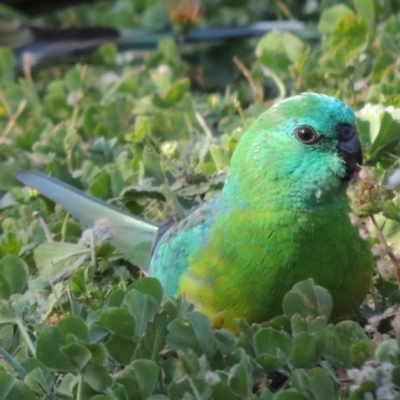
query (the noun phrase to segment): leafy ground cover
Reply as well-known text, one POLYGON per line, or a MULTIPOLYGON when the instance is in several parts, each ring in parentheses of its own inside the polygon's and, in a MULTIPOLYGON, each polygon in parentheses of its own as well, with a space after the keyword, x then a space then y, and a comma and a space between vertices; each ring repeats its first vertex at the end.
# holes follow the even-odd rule
MULTIPOLYGON (((16 75, 11 50, 0 47, 0 258, 0 399, 254 399, 274 400, 337 399, 400 399, 400 318, 396 307, 399 299, 396 258, 400 245, 400 217, 396 175, 389 172, 399 167, 400 115, 399 45, 400 41, 400 8, 395 1, 356 0, 311 2, 250 2, 218 1, 204 1, 198 25, 202 27, 252 22, 261 17, 272 19, 300 18, 320 40, 309 40, 307 34, 272 32, 260 38, 187 46, 164 37, 155 50, 137 53, 121 52, 111 43, 103 46, 81 63, 69 60, 16 75), (158 224, 174 213, 180 218, 221 188, 230 157, 241 135, 259 113, 277 100, 306 90, 335 95, 357 110, 359 129, 368 171, 352 192, 354 200, 354 219, 373 246, 377 269, 372 290, 355 319, 328 324, 331 307, 330 294, 310 281, 301 282, 284 298, 284 315, 264 324, 251 326, 240 320, 238 337, 225 330, 212 331, 210 321, 182 298, 164 298, 158 281, 144 277, 106 242, 88 248, 78 244, 83 228, 63 210, 28 188, 22 188, 12 176, 17 169, 38 169, 158 224)), ((170 22, 164 3, 119 0, 80 7, 37 20, 62 24, 108 23, 120 27, 165 28, 170 22)), ((182 21, 175 15, 175 27, 182 21)))

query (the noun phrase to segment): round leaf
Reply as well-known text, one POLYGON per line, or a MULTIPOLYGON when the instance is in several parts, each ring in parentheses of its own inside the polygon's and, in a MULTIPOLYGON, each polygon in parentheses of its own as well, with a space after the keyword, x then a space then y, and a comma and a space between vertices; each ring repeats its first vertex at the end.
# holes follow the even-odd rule
POLYGON ((22 292, 26 286, 28 277, 28 268, 26 264, 23 260, 16 256, 12 255, 7 255, 2 258, 0 265, 0 274, 5 278, 8 283, 10 291, 10 294, 18 293, 22 293, 22 292))
POLYGON ((319 286, 315 285, 312 279, 310 279, 300 282, 293 286, 293 289, 286 294, 283 301, 283 310, 285 315, 290 319, 296 314, 306 317, 310 315, 317 317, 321 316, 324 317, 329 318, 332 308, 332 298, 327 290, 319 286))
POLYGON ((104 391, 112 384, 112 379, 105 367, 102 366, 90 361, 84 368, 81 372, 85 382, 93 389, 97 391, 104 391))
POLYGON ((125 336, 130 336, 134 335, 135 331, 135 319, 132 315, 126 308, 118 307, 112 307, 102 310, 99 316, 99 322, 111 331, 119 334, 125 336))
POLYGON ((80 370, 88 363, 92 356, 90 351, 84 346, 78 343, 72 343, 65 346, 61 347, 61 351, 65 354, 67 358, 76 368, 80 370))
POLYGON ((124 365, 128 365, 132 360, 136 347, 136 343, 130 338, 116 334, 113 334, 110 339, 106 344, 106 347, 110 355, 115 361, 124 365))

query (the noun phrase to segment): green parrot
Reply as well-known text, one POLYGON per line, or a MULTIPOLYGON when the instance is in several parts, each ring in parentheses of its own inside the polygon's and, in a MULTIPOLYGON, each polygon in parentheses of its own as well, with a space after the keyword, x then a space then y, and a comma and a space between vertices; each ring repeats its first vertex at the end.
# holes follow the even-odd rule
POLYGON ((351 224, 349 217, 350 209, 346 186, 362 165, 362 152, 355 125, 355 115, 347 105, 335 98, 315 93, 305 93, 281 101, 261 114, 240 140, 232 157, 228 176, 222 191, 178 223, 171 221, 158 228, 151 224, 121 211, 70 186, 35 171, 22 171, 15 173, 18 179, 64 207, 82 223, 107 229, 110 242, 134 263, 161 282, 165 296, 183 294, 211 319, 215 328, 223 327, 235 331, 234 318, 243 317, 250 323, 265 321, 282 313, 282 301, 285 294, 299 281, 311 278, 319 285, 329 290, 333 298, 333 320, 354 313, 368 292, 372 280, 373 258, 369 244, 360 237, 358 229, 351 224))

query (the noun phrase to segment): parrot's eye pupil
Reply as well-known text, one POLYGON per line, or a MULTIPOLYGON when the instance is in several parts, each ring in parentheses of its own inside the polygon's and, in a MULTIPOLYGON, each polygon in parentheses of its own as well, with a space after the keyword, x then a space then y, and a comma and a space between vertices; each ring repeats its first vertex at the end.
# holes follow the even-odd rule
POLYGON ((357 132, 354 126, 352 125, 347 124, 343 124, 339 126, 339 141, 343 141, 345 142, 350 141, 353 137, 353 136, 357 134, 357 132))
POLYGON ((319 138, 318 136, 312 127, 308 126, 301 126, 295 129, 295 135, 299 141, 300 140, 303 143, 308 144, 312 144, 318 142, 319 138))

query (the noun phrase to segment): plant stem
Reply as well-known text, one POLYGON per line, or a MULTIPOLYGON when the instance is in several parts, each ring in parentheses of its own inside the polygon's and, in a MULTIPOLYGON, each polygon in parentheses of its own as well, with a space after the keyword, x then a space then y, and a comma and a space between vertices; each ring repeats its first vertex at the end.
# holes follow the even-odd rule
POLYGON ((252 90, 253 94, 253 102, 257 104, 262 104, 263 100, 263 88, 261 84, 256 83, 251 74, 251 73, 237 56, 233 56, 233 61, 242 73, 248 82, 252 90))
POLYGON ((6 362, 12 366, 12 367, 17 373, 21 379, 25 378, 27 374, 25 370, 22 366, 22 365, 17 362, 4 348, 0 347, 0 355, 6 362))
POLYGON ((53 242, 53 237, 49 228, 44 219, 39 211, 34 211, 32 214, 34 218, 38 221, 42 228, 44 232, 48 243, 49 243, 53 242))
POLYGON ((276 85, 279 91, 279 98, 276 100, 281 100, 285 98, 286 96, 286 89, 284 84, 277 74, 270 69, 262 65, 261 64, 260 68, 264 76, 268 77, 272 79, 276 85))
POLYGON ((61 232, 61 242, 65 242, 66 240, 67 230, 67 226, 70 215, 68 212, 67 212, 63 220, 61 232))
POLYGON ((382 232, 374 216, 375 215, 370 215, 370 218, 374 226, 379 238, 381 243, 385 248, 385 250, 391 261, 395 269, 395 275, 399 289, 400 287, 400 264, 389 245, 388 244, 385 237, 382 232))
POLYGON ((79 380, 77 392, 77 400, 82 400, 83 398, 83 379, 82 375, 79 375, 79 380))
POLYGON ((195 385, 193 381, 189 376, 188 378, 189 384, 191 388, 192 389, 196 400, 201 400, 201 398, 202 398, 195 385))
POLYGON ((17 318, 15 321, 17 325, 29 348, 31 352, 34 357, 36 356, 36 350, 34 345, 21 319, 17 318))

